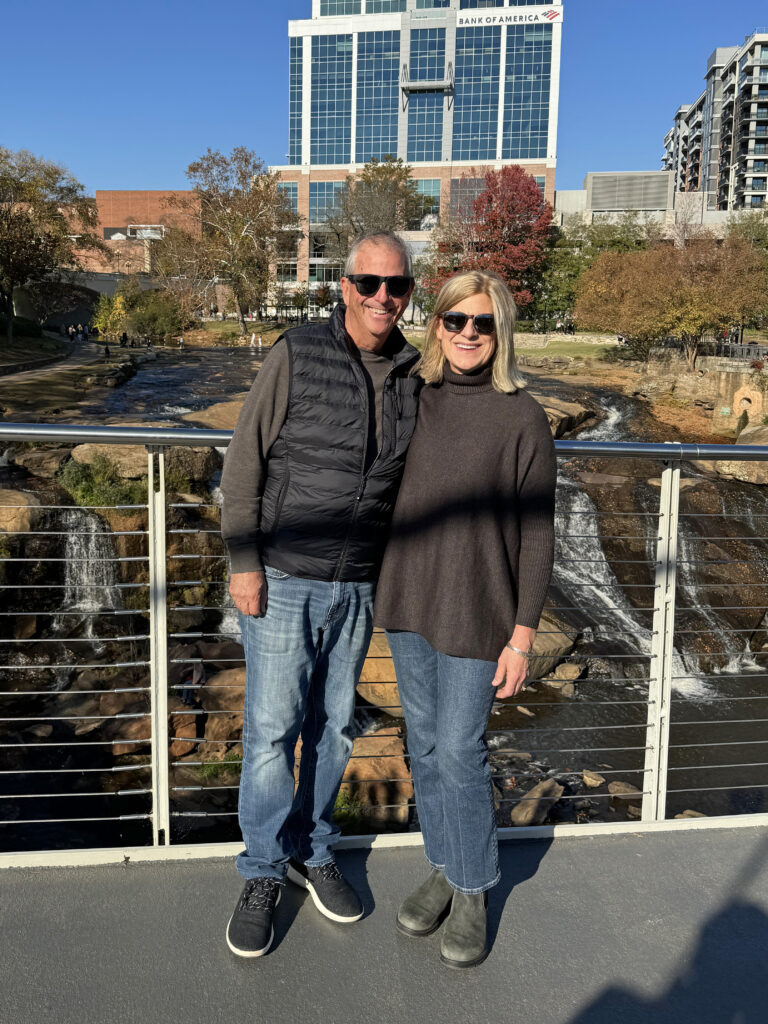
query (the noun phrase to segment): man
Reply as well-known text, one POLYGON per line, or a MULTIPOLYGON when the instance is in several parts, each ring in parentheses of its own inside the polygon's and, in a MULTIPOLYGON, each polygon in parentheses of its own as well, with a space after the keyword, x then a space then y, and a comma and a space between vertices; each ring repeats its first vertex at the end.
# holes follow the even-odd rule
POLYGON ((331 850, 340 832, 332 820, 335 802, 352 746, 355 689, 371 637, 375 581, 417 409, 418 381, 409 374, 419 355, 395 326, 408 305, 413 285, 410 258, 402 240, 391 233, 375 233, 358 240, 352 247, 341 282, 342 299, 327 324, 308 324, 285 332, 269 353, 245 403, 227 453, 221 486, 223 494, 222 533, 231 557, 230 592, 239 611, 247 666, 239 818, 246 850, 237 858, 237 869, 247 881, 226 931, 229 948, 239 956, 256 957, 267 953, 273 938, 272 918, 285 877, 309 890, 316 907, 334 922, 351 923, 363 916, 361 901, 338 870, 331 850), (302 745, 298 787, 294 796, 294 752, 300 734, 302 745))

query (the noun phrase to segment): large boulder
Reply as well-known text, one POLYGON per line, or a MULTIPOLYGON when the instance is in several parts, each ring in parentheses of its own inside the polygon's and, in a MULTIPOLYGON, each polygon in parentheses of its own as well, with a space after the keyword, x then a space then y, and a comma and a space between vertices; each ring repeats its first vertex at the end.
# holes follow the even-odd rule
POLYGON ((595 417, 595 413, 591 410, 574 402, 567 401, 547 395, 540 397, 539 402, 543 406, 554 438, 559 438, 573 430, 587 420, 595 417))
MULTIPOLYGON (((768 459, 761 461, 749 461, 721 460, 714 463, 714 467, 720 476, 760 485, 768 485, 768 459)), ((768 426, 757 425, 746 427, 739 435, 737 445, 742 445, 768 447, 768 426)))
POLYGON ((512 809, 510 816, 511 824, 519 827, 543 824, 551 807, 558 801, 564 792, 564 788, 555 779, 549 778, 541 781, 531 788, 512 809))
POLYGON ((190 412, 182 416, 182 419, 201 426, 212 429, 234 430, 246 396, 244 395, 229 401, 216 403, 204 409, 190 412))
POLYGON ((76 446, 72 451, 72 458, 81 464, 90 465, 100 457, 106 458, 115 465, 120 476, 126 479, 138 479, 148 474, 148 457, 145 448, 139 445, 126 445, 114 444, 104 445, 88 443, 76 446))
POLYGON ((409 769, 405 759, 405 748, 399 727, 391 727, 355 739, 352 754, 343 778, 349 785, 341 787, 349 793, 351 801, 358 801, 366 807, 366 817, 371 820, 386 823, 407 823, 409 815, 409 802, 413 800, 414 792, 409 769))
POLYGON ((69 460, 71 454, 69 448, 57 448, 55 449, 25 449, 13 455, 12 460, 16 465, 24 468, 36 476, 48 479, 54 478, 65 462, 69 460))
POLYGON ((534 656, 530 659, 529 670, 529 679, 534 680, 539 679, 553 670, 563 658, 573 650, 575 639, 565 632, 566 626, 557 619, 552 613, 545 610, 541 616, 533 648, 534 656))
POLYGON ((33 530, 38 523, 40 514, 38 510, 40 503, 39 499, 33 494, 12 489, 0 489, 0 531, 8 533, 24 533, 33 530))
POLYGON ((166 449, 166 474, 171 476, 171 482, 175 478, 183 477, 191 483, 207 485, 216 471, 221 468, 222 460, 220 455, 216 449, 208 447, 196 447, 177 446, 166 449))

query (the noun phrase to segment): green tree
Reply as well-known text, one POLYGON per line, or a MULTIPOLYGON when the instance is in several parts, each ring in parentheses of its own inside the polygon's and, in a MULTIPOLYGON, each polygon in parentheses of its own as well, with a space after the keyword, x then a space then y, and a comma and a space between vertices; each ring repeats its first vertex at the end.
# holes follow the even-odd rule
POLYGON ((547 323, 555 319, 567 319, 572 316, 578 282, 581 276, 602 252, 634 252, 658 241, 658 226, 642 218, 638 211, 627 211, 615 218, 587 223, 578 215, 567 217, 562 227, 554 228, 551 232, 540 279, 534 289, 535 296, 530 315, 540 320, 546 329, 547 323))
POLYGON ((173 293, 163 290, 142 292, 127 314, 127 328, 137 334, 165 338, 176 335, 189 326, 191 321, 185 314, 179 299, 173 293))
POLYGON ((98 219, 95 200, 85 195, 83 186, 62 166, 35 156, 24 150, 15 152, 0 146, 0 302, 7 317, 7 336, 10 343, 13 335, 13 293, 15 288, 44 280, 61 268, 75 268, 80 266, 81 251, 97 249, 106 254, 106 247, 95 235, 98 219))
POLYGON ((423 200, 411 175, 411 167, 398 158, 387 156, 383 160, 371 159, 357 176, 348 175, 337 195, 334 205, 326 211, 323 229, 328 238, 327 255, 342 265, 355 238, 371 231, 405 231, 423 212, 423 200))
POLYGON ((292 292, 291 301, 293 306, 299 314, 303 314, 307 308, 309 301, 309 289, 305 286, 299 286, 292 292))
POLYGON ((115 340, 125 331, 128 324, 128 312, 125 298, 117 292, 114 296, 100 295, 92 317, 92 325, 98 330, 99 334, 109 340, 115 340))
POLYGON ((263 300, 270 278, 270 269, 275 263, 278 237, 285 228, 298 228, 298 219, 280 185, 279 173, 268 171, 254 153, 244 147, 235 147, 229 155, 208 149, 204 155, 189 165, 186 172, 195 192, 195 197, 176 197, 171 205, 187 213, 190 219, 188 253, 195 253, 196 273, 210 274, 213 282, 219 280, 231 286, 242 334, 248 333, 243 311, 263 300), (193 224, 198 217, 203 233, 197 243, 193 224))

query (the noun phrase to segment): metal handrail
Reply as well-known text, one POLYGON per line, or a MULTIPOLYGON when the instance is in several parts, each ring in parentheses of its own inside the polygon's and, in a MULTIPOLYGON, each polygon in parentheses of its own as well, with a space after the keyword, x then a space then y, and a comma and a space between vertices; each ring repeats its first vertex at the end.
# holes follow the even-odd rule
MULTIPOLYGON (((149 759, 138 764, 106 765, 100 768, 83 768, 82 772, 150 771, 152 788, 93 792, 91 788, 69 792, 19 793, 19 799, 94 799, 98 796, 151 797, 150 808, 131 806, 137 813, 99 816, 77 813, 73 806, 70 817, 57 814, 50 818, 16 817, 16 824, 70 822, 73 826, 87 822, 149 822, 152 846, 160 856, 189 855, 192 845, 170 835, 177 819, 231 819, 236 812, 209 804, 207 810, 171 807, 169 793, 235 792, 237 784, 208 785, 176 784, 168 772, 196 766, 204 768, 228 767, 223 761, 204 758, 210 744, 219 744, 221 740, 205 736, 170 735, 169 718, 192 723, 204 719, 202 711, 178 706, 169 712, 168 697, 185 689, 185 685, 168 678, 169 670, 179 672, 179 666, 214 662, 222 670, 244 665, 243 658, 206 657, 206 651, 193 655, 167 649, 169 644, 238 640, 238 629, 168 630, 166 616, 184 613, 222 611, 217 594, 226 584, 220 579, 205 579, 209 563, 225 556, 166 551, 165 540, 179 535, 216 534, 220 531, 209 527, 193 528, 175 525, 170 529, 165 517, 167 507, 190 510, 216 508, 213 502, 202 500, 197 503, 166 503, 164 474, 166 449, 174 446, 225 448, 233 432, 192 428, 172 428, 97 426, 92 427, 52 424, 0 423, 0 445, 24 442, 72 444, 82 443, 136 445, 147 448, 148 501, 145 505, 121 506, 141 513, 147 518, 148 528, 122 531, 99 530, 94 536, 147 536, 146 555, 129 554, 117 559, 101 557, 91 560, 103 564, 114 561, 149 564, 149 581, 137 583, 115 582, 112 586, 122 593, 140 587, 141 607, 133 610, 105 606, 96 611, 89 607, 77 612, 67 608, 42 611, 43 616, 65 617, 78 613, 88 623, 103 615, 149 615, 149 632, 134 627, 123 636, 76 637, 59 641, 55 635, 41 639, 55 650, 57 643, 69 644, 77 651, 85 650, 82 662, 68 663, 66 657, 55 656, 53 664, 23 663, 5 665, 13 682, 27 671, 102 670, 106 664, 87 654, 88 644, 149 643, 149 654, 144 660, 144 649, 123 653, 133 660, 106 662, 113 669, 132 669, 131 679, 147 685, 126 686, 124 681, 113 689, 67 689, 45 690, 38 685, 28 690, 2 689, 7 699, 18 695, 25 698, 51 698, 39 714, 29 715, 30 705, 18 709, 14 706, 0 721, 10 725, 25 722, 37 723, 47 730, 56 724, 81 722, 90 729, 90 724, 147 720, 151 722, 151 754, 146 754, 146 738, 91 739, 79 734, 39 734, 34 743, 26 733, 16 737, 19 742, 6 742, 14 737, 3 734, 0 751, 22 751, 47 750, 50 758, 68 758, 76 747, 106 750, 113 746, 140 751, 140 757, 149 759), (95 708, 67 708, 59 715, 56 710, 61 698, 107 696, 111 694, 130 694, 147 701, 147 710, 120 710, 111 714, 95 708), (201 560, 190 580, 166 579, 166 568, 194 558, 201 560), (208 598, 193 605, 169 602, 169 597, 181 602, 180 588, 190 588, 206 586, 208 598), (196 753, 191 761, 168 755, 171 741, 185 744, 196 753)), ((644 614, 635 630, 623 622, 598 621, 589 615, 592 640, 610 646, 595 655, 605 663, 606 675, 581 681, 585 697, 591 696, 587 684, 596 679, 601 683, 632 681, 638 699, 608 700, 579 700, 571 704, 525 698, 516 703, 520 715, 559 712, 555 717, 526 728, 526 718, 521 718, 518 725, 497 730, 489 723, 489 737, 503 738, 505 745, 491 748, 496 755, 513 756, 538 735, 552 743, 551 748, 532 743, 537 757, 565 757, 564 763, 583 764, 596 757, 622 758, 627 767, 601 767, 607 777, 642 778, 632 799, 642 803, 641 820, 630 822, 633 829, 659 825, 666 820, 666 794, 694 793, 767 788, 749 779, 729 787, 692 785, 689 789, 668 789, 668 773, 699 770, 695 764, 666 764, 671 752, 700 749, 704 755, 718 747, 740 747, 765 744, 768 740, 746 738, 693 744, 679 742, 679 735, 670 739, 670 728, 713 728, 718 725, 760 726, 764 718, 713 718, 721 709, 728 714, 728 703, 768 699, 764 694, 712 696, 710 714, 697 721, 673 721, 673 686, 688 678, 675 661, 674 637, 709 635, 723 630, 708 619, 706 629, 691 628, 690 622, 675 629, 676 614, 699 611, 689 592, 681 592, 682 603, 676 607, 677 571, 688 572, 697 565, 712 565, 721 570, 728 566, 744 566, 750 560, 737 557, 697 559, 676 550, 678 529, 684 521, 710 522, 723 512, 679 512, 681 464, 687 461, 768 461, 768 446, 625 442, 575 441, 555 441, 558 458, 638 459, 660 463, 661 486, 658 511, 639 509, 630 512, 582 506, 573 510, 575 530, 558 529, 559 543, 590 540, 593 535, 582 530, 605 517, 636 516, 640 532, 624 536, 615 528, 599 539, 616 543, 628 541, 646 543, 646 558, 581 557, 575 553, 564 560, 573 565, 569 585, 574 588, 570 600, 555 602, 552 611, 589 612, 588 602, 601 591, 611 595, 611 602, 621 602, 627 592, 644 595, 641 607, 632 606, 633 612, 644 614), (573 717, 573 709, 590 708, 616 709, 616 716, 605 725, 573 717), (635 565, 641 576, 597 578, 590 566, 604 564, 622 569, 635 565), (570 747, 580 733, 601 735, 612 730, 615 746, 606 735, 607 746, 570 747), (642 642, 634 654, 617 653, 611 643, 636 639, 637 630, 642 632, 642 642), (645 745, 620 744, 620 730, 645 730, 645 745), (645 706, 647 717, 635 722, 624 720, 645 706), (631 664, 631 678, 623 666, 631 664), (652 625, 646 613, 654 612, 652 625), (587 599, 580 607, 581 597, 583 593, 587 599)), ((700 581, 699 591, 716 592, 728 587, 768 589, 768 585, 746 581, 731 584, 718 575, 717 582, 700 581)), ((564 792, 563 802, 593 801, 593 806, 611 801, 611 793, 589 791, 582 793, 564 792)), ((496 782, 524 783, 532 777, 526 769, 519 766, 492 774, 496 782)), ((17 533, 20 538, 91 536, 80 531, 31 529, 17 533)), ((751 541, 751 551, 756 543, 766 540, 760 536, 738 537, 720 536, 724 531, 716 529, 714 537, 692 535, 688 541, 738 542, 751 541)), ((55 582, 39 584, 0 583, 14 594, 31 586, 45 593, 63 591, 65 585, 55 582)), ((744 755, 740 765, 702 765, 701 770, 729 769, 736 770, 763 766, 754 753, 744 755)), ((719 596, 728 603, 712 608, 713 613, 763 608, 753 602, 738 604, 731 597, 719 596)), ((374 736, 360 736, 351 764, 363 764, 371 755, 367 751, 374 736)), ((704 682, 729 678, 718 670, 717 661, 708 667, 704 661, 701 672, 695 670, 696 678, 704 682)), ((0 639, 1 650, 24 651, 27 644, 39 642, 22 636, 0 639)), ((64 761, 66 767, 28 768, 29 775, 64 773, 74 775, 82 769, 72 768, 64 761)), ((499 805, 524 804, 532 798, 503 790, 498 796, 499 805)), ((383 765, 400 759, 406 767, 410 760, 406 750, 401 754, 376 754, 383 765)), ((0 797, 0 825, 11 825, 11 818, 4 811, 14 796, 4 795, 0 797)), ((561 656, 559 662, 568 665, 593 656, 588 653, 576 652, 561 656)), ((686 656, 694 666, 714 655, 691 649, 686 656)), ((381 810, 412 807, 412 798, 406 803, 394 804, 384 799, 375 805, 381 810)), ((550 772, 560 779, 575 778, 580 772, 572 767, 550 772)), ((21 572, 17 563, 34 563, 38 559, 10 557, 1 560, 21 572)), ((229 712, 214 707, 206 712, 211 721, 222 720, 229 712)), ((364 781, 372 786, 402 780, 380 778, 382 771, 364 781)), ((210 691, 242 690, 242 684, 210 685, 210 691)), ((0 775, 17 776, 26 774, 24 768, 0 768, 0 775)), ((362 783, 358 778, 345 779, 344 788, 356 791, 362 783)), ((76 509, 81 506, 45 505, 35 507, 48 510, 76 509)), ((10 624, 26 612, 0 612, 10 624)), ((757 683, 768 677, 768 672, 752 671, 749 677, 757 683)), ((83 580, 80 586, 98 591, 105 585, 83 580)), ((729 627, 729 633, 737 638, 750 630, 729 627)), ((578 826, 586 830, 610 827, 602 824, 578 826)), ((754 512, 753 520, 767 519, 768 513, 754 512)), ((48 559, 54 566, 57 561, 75 562, 79 559, 48 559)), ((745 675, 744 669, 730 674, 738 679, 745 675)), ((411 841, 415 834, 411 832, 398 842, 411 841)), ((380 705, 381 710, 392 711, 396 705, 380 705)), ((239 763, 234 759, 228 766, 238 771, 239 763)), ((515 836, 525 836, 527 829, 515 830, 515 836)), ((0 864, 9 863, 5 854, 0 854, 0 864)), ((726 658, 726 653, 715 651, 714 657, 726 658)), ((119 506, 100 506, 101 511, 119 506)), ((593 696, 606 696, 600 689, 593 696)))

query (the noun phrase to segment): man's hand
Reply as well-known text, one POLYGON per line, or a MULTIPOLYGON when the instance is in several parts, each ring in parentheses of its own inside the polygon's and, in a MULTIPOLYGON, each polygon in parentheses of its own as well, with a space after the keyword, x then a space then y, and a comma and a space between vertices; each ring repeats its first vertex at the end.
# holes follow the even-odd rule
POLYGON ((528 671, 528 660, 505 647, 498 660, 497 668, 492 685, 498 688, 496 698, 501 699, 515 696, 523 690, 528 671))
POLYGON ((267 583, 264 571, 251 571, 231 574, 229 592, 238 610, 247 616, 261 617, 265 615, 267 607, 267 583))

